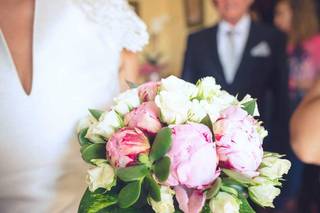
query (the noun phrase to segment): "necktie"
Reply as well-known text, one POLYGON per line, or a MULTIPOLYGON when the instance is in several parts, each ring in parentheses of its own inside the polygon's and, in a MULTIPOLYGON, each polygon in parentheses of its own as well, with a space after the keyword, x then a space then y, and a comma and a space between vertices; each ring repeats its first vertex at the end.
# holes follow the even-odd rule
POLYGON ((236 58, 235 35, 235 31, 233 30, 231 30, 227 32, 227 50, 226 50, 228 57, 228 62, 226 67, 225 76, 227 83, 231 84, 233 82, 236 72, 237 61, 236 58))

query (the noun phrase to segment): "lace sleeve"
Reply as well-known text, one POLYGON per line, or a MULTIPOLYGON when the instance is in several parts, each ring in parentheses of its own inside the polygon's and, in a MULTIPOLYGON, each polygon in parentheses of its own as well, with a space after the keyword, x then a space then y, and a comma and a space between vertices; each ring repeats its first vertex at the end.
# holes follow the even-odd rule
POLYGON ((147 32, 146 26, 142 20, 137 16, 126 0, 76 0, 86 14, 90 19, 103 27, 107 37, 108 35, 112 40, 114 42, 122 48, 125 48, 131 51, 140 51, 148 42, 149 36, 147 32))

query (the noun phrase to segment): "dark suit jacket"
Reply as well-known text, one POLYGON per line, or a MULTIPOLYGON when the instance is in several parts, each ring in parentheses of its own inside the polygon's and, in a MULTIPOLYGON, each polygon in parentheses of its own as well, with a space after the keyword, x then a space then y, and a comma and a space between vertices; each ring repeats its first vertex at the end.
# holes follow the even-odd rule
POLYGON ((247 93, 258 99, 258 104, 261 114, 261 118, 269 129, 269 135, 267 144, 263 145, 269 150, 274 151, 285 151, 284 146, 288 147, 288 122, 289 118, 288 95, 288 71, 286 53, 286 41, 285 36, 273 28, 252 22, 250 26, 250 30, 248 40, 239 66, 233 84, 228 84, 225 79, 223 69, 219 57, 217 47, 217 35, 218 25, 190 35, 188 40, 182 77, 183 79, 194 83, 199 79, 208 76, 212 76, 216 78, 217 83, 221 85, 223 89, 234 95, 238 94, 240 98, 244 97, 247 93), (266 42, 269 46, 270 50, 270 55, 265 57, 253 57, 250 50, 262 42, 266 42))

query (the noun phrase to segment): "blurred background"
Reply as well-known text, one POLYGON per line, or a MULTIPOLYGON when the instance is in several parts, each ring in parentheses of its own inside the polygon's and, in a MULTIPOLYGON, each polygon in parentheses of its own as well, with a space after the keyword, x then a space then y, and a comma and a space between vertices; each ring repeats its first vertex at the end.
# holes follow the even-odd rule
MULTIPOLYGON (((146 22, 151 38, 149 45, 145 49, 143 53, 139 54, 139 59, 137 68, 140 74, 138 78, 140 82, 151 79, 156 80, 159 76, 164 77, 172 74, 176 75, 180 75, 181 73, 187 36, 191 33, 216 24, 219 20, 219 15, 214 5, 212 0, 129 0, 130 3, 142 19, 146 22)), ((273 26, 273 19, 277 0, 255 0, 251 9, 252 18, 256 20, 273 26)), ((317 12, 319 17, 319 0, 316 0, 317 12)))

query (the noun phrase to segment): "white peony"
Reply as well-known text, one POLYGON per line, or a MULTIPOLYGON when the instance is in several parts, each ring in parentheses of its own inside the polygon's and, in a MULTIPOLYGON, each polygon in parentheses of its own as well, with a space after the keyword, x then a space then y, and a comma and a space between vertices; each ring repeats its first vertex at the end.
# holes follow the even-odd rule
POLYGON ((225 192, 220 192, 209 202, 209 206, 210 208, 212 213, 239 213, 240 207, 240 202, 238 199, 231 195, 225 192))
POLYGON ((188 121, 200 123, 207 115, 207 111, 206 111, 204 106, 203 106, 199 100, 194 99, 191 103, 190 108, 188 112, 188 121))
POLYGON ((118 97, 114 98, 115 105, 114 105, 113 109, 121 115, 124 115, 130 111, 134 108, 139 106, 140 104, 140 99, 138 93, 138 89, 134 88, 136 89, 131 89, 124 92, 119 95, 118 97))
POLYGON ((281 178, 285 174, 287 174, 291 166, 291 162, 288 160, 284 159, 280 159, 277 157, 273 156, 269 156, 264 158, 263 159, 262 164, 258 170, 258 171, 260 174, 260 176, 263 176, 273 180, 281 178))
POLYGON ((255 186, 250 186, 249 189, 249 195, 252 200, 256 203, 264 207, 274 207, 273 202, 273 201, 280 193, 280 189, 276 188, 272 183, 268 183, 264 184, 255 186))
POLYGON ((166 78, 161 80, 161 86, 160 91, 165 91, 177 93, 180 93, 186 96, 190 99, 196 96, 197 94, 198 89, 197 88, 194 84, 187 82, 181 79, 174 76, 170 76, 166 78))
POLYGON ((148 200, 152 207, 152 208, 155 212, 156 213, 171 213, 175 212, 174 203, 173 199, 174 191, 168 187, 166 186, 161 186, 161 191, 160 189, 161 195, 161 201, 158 202, 154 201, 150 196, 148 200))
POLYGON ((169 124, 181 124, 186 122, 188 118, 188 113, 191 106, 191 103, 187 97, 178 93, 174 92, 162 91, 156 96, 155 101, 161 112, 161 120, 166 123, 169 124))
POLYGON ((197 83, 198 92, 197 97, 200 99, 205 99, 210 100, 215 96, 219 95, 221 92, 221 86, 216 84, 215 78, 211 77, 206 77, 204 78, 199 80, 197 83))
POLYGON ((114 187, 116 181, 114 169, 108 164, 106 160, 94 160, 96 161, 92 161, 98 166, 89 170, 88 169, 87 179, 87 183, 89 186, 89 190, 92 192, 99 188, 103 188, 107 190, 110 190, 113 185, 114 187))
POLYGON ((110 138, 114 132, 124 126, 123 121, 119 114, 113 110, 111 110, 111 111, 103 113, 99 119, 99 121, 92 124, 89 128, 85 137, 94 141, 97 137, 98 134, 98 136, 102 136, 106 139, 110 138))

